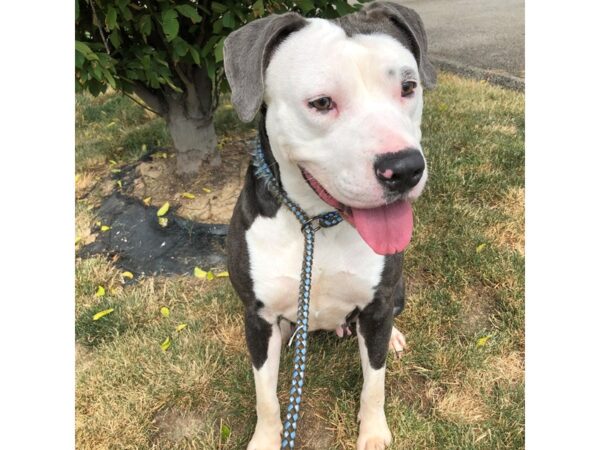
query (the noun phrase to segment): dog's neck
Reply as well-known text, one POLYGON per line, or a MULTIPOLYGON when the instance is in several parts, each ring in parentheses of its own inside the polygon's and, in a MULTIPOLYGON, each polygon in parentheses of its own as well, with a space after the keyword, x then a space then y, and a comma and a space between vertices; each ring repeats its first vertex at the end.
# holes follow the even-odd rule
POLYGON ((261 112, 258 129, 260 142, 263 150, 265 161, 272 171, 275 178, 283 188, 289 197, 295 202, 310 216, 315 216, 332 210, 332 207, 319 198, 305 180, 298 166, 294 163, 290 161, 284 160, 279 161, 275 158, 272 146, 277 144, 270 141, 268 135, 266 127, 266 117, 267 109, 265 104, 261 108, 261 112))

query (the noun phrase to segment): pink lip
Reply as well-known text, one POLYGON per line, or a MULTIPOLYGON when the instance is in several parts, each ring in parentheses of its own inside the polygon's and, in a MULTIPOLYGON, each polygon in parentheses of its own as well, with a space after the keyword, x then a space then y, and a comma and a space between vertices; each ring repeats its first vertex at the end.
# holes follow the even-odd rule
POLYGON ((353 225, 353 221, 351 209, 334 198, 309 172, 302 168, 301 167, 301 172, 305 180, 311 187, 319 197, 323 201, 337 210, 353 225))

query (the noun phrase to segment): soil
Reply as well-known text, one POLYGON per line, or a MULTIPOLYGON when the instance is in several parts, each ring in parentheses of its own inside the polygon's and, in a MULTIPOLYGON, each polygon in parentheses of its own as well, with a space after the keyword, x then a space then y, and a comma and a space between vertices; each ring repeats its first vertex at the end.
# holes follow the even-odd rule
POLYGON ((76 197, 87 213, 79 213, 78 227, 79 245, 76 253, 83 258, 98 254, 107 255, 121 267, 139 274, 174 274, 191 273, 195 267, 225 268, 225 237, 232 212, 242 187, 249 162, 252 145, 251 136, 242 136, 235 139, 223 138, 219 146, 223 163, 219 167, 203 166, 199 175, 192 177, 175 176, 176 162, 174 151, 164 148, 154 148, 138 161, 126 165, 98 164, 79 175, 76 181, 76 197), (158 216, 158 209, 168 201, 169 207, 163 218, 158 216))
POLYGON ((221 150, 222 164, 218 167, 211 167, 207 165, 202 168, 200 174, 191 179, 180 178, 175 175, 176 162, 173 153, 163 152, 155 152, 148 161, 141 161, 135 169, 135 176, 132 189, 128 194, 141 200, 150 197, 149 204, 159 207, 168 201, 172 209, 176 211, 178 216, 197 222, 216 224, 228 224, 234 207, 242 187, 249 160, 249 150, 252 144, 247 139, 228 142, 221 150), (184 194, 191 194, 195 198, 187 198, 184 194))

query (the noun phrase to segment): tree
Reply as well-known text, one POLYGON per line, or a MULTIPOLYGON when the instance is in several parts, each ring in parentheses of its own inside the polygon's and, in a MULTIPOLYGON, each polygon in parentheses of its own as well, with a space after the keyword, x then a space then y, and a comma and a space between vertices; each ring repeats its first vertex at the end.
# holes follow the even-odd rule
POLYGON ((137 100, 133 95, 142 100, 143 106, 165 118, 177 153, 177 173, 181 175, 195 175, 204 161, 214 165, 220 164, 220 157, 216 149, 217 140, 213 122, 213 114, 218 104, 220 94, 228 89, 223 70, 223 42, 229 32, 256 18, 275 13, 297 11, 308 17, 315 16, 330 18, 353 12, 358 6, 351 6, 344 0, 329 2, 318 0, 284 1, 229 1, 213 2, 198 0, 76 0, 76 36, 75 47, 76 85, 78 90, 86 90, 95 96, 106 91, 109 86, 137 100))

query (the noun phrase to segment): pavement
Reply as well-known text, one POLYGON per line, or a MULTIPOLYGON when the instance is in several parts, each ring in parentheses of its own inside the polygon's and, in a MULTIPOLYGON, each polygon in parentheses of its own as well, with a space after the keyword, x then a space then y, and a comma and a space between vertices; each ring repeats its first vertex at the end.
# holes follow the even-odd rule
POLYGON ((423 20, 428 37, 430 59, 438 68, 489 81, 523 91, 525 74, 524 51, 525 28, 524 23, 524 0, 402 0, 397 2, 417 11, 423 20))

